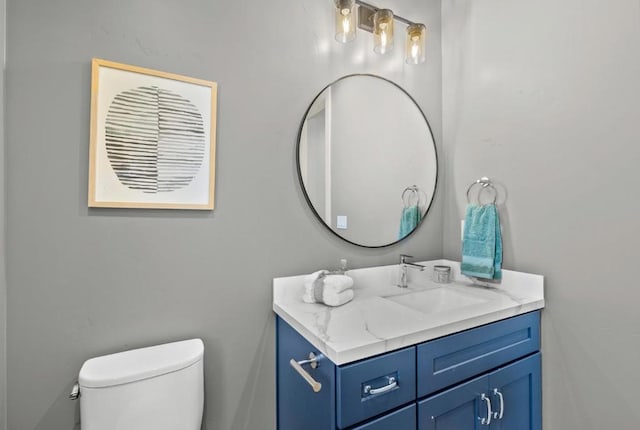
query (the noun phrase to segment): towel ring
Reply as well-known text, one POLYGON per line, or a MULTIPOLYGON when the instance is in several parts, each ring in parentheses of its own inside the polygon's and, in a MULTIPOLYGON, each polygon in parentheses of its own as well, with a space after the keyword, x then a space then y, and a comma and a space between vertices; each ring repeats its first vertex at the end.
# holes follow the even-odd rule
POLYGON ((486 189, 492 190, 494 194, 493 196, 493 200, 490 204, 495 204, 497 200, 498 193, 496 188, 494 186, 491 181, 488 177, 483 177, 470 184, 466 192, 467 198, 467 202, 471 205, 470 192, 475 185, 481 185, 482 187, 478 193, 477 198, 477 202, 479 205, 481 204, 480 199, 481 193, 486 189))
POLYGON ((416 196, 416 206, 420 206, 420 199, 421 195, 424 195, 425 201, 426 203, 427 197, 426 193, 418 188, 417 185, 413 185, 404 189, 403 194, 402 192, 401 198, 403 205, 406 208, 410 206, 412 196, 416 196), (407 192, 411 192, 406 200, 407 192))

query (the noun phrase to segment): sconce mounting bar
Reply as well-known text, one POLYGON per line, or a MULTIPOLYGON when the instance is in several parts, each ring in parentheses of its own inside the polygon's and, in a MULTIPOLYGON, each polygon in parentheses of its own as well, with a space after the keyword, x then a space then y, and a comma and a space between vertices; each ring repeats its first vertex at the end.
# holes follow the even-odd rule
MULTIPOLYGON (((360 0, 355 0, 355 3, 360 6, 358 9, 358 27, 364 30, 369 32, 373 32, 373 14, 379 10, 380 8, 362 1, 360 0)), ((407 25, 411 25, 415 24, 415 23, 394 13, 393 17, 394 19, 407 25)))

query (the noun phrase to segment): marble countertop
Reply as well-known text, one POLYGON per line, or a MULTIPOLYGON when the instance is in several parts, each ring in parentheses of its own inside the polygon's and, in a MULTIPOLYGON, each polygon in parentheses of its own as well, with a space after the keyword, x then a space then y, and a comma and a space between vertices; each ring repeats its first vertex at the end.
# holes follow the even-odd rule
POLYGON ((395 265, 351 270, 346 273, 354 279, 355 298, 350 302, 338 307, 330 307, 320 304, 307 304, 302 301, 305 275, 275 278, 273 282, 273 311, 295 329, 322 353, 336 364, 340 365, 419 343, 478 326, 535 310, 544 307, 543 276, 504 270, 501 283, 489 286, 479 286, 460 274, 459 262, 445 260, 418 262, 427 266, 423 272, 408 268, 408 288, 396 287, 399 267, 395 265), (448 284, 437 284, 431 280, 433 266, 440 264, 452 266, 452 282, 448 284))

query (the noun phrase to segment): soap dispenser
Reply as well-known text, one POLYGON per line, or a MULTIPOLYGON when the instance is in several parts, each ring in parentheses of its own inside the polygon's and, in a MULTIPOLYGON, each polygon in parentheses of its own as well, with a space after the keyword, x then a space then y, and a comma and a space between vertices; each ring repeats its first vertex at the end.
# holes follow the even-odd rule
POLYGON ((340 258, 340 267, 336 272, 336 273, 341 274, 345 274, 348 269, 347 268, 347 260, 346 258, 342 258, 341 260, 340 258))

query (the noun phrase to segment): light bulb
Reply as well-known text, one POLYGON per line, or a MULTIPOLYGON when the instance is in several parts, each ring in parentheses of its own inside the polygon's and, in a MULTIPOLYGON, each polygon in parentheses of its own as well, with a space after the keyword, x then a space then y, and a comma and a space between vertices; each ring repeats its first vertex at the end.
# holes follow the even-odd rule
POLYGON ((351 21, 349 15, 348 17, 348 13, 346 14, 344 13, 344 9, 343 12, 343 19, 342 23, 343 23, 342 27, 343 29, 343 33, 345 34, 349 33, 351 26, 351 21))
POLYGON ((382 30, 380 34, 380 53, 383 54, 386 52, 388 43, 387 32, 383 30, 382 30))

